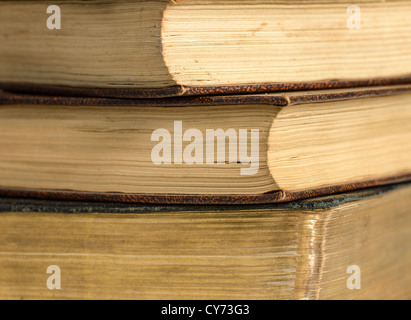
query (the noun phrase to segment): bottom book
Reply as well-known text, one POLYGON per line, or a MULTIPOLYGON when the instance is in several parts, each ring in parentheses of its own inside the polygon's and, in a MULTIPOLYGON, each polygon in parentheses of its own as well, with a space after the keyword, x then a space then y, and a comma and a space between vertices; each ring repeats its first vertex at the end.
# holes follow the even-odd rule
POLYGON ((229 207, 147 206, 104 203, 53 202, 17 199, 0 199, 0 299, 171 299, 256 300, 265 299, 411 299, 411 183, 277 205, 229 207))

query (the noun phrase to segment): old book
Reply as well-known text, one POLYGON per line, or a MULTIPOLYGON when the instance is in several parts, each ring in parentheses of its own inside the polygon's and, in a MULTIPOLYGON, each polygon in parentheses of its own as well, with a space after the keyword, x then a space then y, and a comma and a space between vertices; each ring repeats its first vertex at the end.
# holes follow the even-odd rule
POLYGON ((398 86, 381 88, 305 92, 284 94, 208 97, 172 99, 122 100, 19 95, 4 92, 0 94, 0 195, 64 199, 115 201, 154 203, 263 203, 280 202, 409 180, 411 176, 411 86, 398 86))
POLYGON ((242 93, 282 90, 334 88, 353 86, 398 84, 411 81, 411 20, 409 16, 411 5, 409 1, 357 0, 353 6, 352 1, 308 0, 301 1, 265 0, 127 0, 115 1, 97 0, 93 1, 0 1, 0 81, 2 88, 70 95, 87 95, 121 97, 142 97, 203 94, 242 93))
POLYGON ((193 207, 179 206, 164 207, 93 203, 33 201, 18 199, 0 199, 0 299, 253 299, 411 299, 411 217, 409 210, 411 203, 411 184, 406 184, 328 197, 267 206, 193 207), (53 280, 50 288, 48 278, 53 280))

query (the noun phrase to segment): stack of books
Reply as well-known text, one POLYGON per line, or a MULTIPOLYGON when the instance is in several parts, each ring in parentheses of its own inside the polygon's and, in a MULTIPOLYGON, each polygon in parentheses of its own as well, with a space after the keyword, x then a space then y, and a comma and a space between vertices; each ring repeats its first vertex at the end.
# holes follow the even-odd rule
POLYGON ((411 1, 357 1, 355 6, 346 1, 146 0, 95 1, 0 1, 0 270, 0 297, 15 299, 57 298, 90 299, 406 299, 411 299, 411 96, 411 1), (50 267, 62 277, 49 284, 50 267))

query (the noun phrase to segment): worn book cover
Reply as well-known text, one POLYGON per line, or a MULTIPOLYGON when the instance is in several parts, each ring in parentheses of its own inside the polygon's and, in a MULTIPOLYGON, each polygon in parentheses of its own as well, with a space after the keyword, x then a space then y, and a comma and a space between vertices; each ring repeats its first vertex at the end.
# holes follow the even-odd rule
POLYGON ((394 186, 276 205, 253 206, 147 206, 126 204, 70 202, 0 198, 0 299, 150 299, 171 300, 177 299, 197 300, 348 299, 411 299, 411 217, 409 210, 411 203, 411 188, 409 184, 394 186))
POLYGON ((409 16, 411 5, 409 1, 358 0, 354 3, 344 0, 307 0, 301 1, 259 0, 184 0, 58 1, 37 0, 33 1, 0 1, 0 85, 3 89, 42 94, 128 98, 141 98, 215 94, 245 94, 278 91, 291 91, 411 83, 411 20, 409 16))
POLYGON ((0 195, 73 200, 184 204, 200 204, 271 203, 288 201, 410 180, 411 166, 411 93, 409 85, 396 86, 256 95, 246 95, 137 100, 24 95, 4 92, 0 93, 0 124, 3 129, 0 133, 0 195))

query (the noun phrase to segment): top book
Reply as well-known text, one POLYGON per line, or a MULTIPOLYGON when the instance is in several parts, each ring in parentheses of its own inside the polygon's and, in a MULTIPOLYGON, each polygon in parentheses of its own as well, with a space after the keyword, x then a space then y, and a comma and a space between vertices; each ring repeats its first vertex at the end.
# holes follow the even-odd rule
POLYGON ((411 83, 411 1, 356 0, 355 5, 350 1, 332 0, 279 1, 275 0, 126 0, 97 0, 93 1, 0 1, 0 87, 4 89, 76 95, 124 97, 165 97, 179 95, 215 94, 337 88, 369 85, 411 83))

